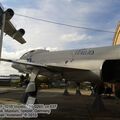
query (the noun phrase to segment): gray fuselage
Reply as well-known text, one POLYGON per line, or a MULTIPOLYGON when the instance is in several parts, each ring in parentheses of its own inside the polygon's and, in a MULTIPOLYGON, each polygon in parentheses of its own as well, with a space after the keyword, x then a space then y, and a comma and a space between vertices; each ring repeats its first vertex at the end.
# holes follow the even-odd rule
MULTIPOLYGON (((84 49, 67 50, 61 51, 51 51, 43 50, 37 49, 39 50, 33 50, 28 52, 23 55, 20 59, 35 63, 44 65, 57 66, 57 68, 52 71, 45 70, 41 70, 41 67, 40 70, 40 74, 43 75, 51 75, 60 73, 62 74, 64 78, 71 80, 80 81, 87 81, 100 80, 100 76, 102 67, 104 62, 107 60, 113 60, 120 59, 120 46, 109 46, 107 47, 92 48, 84 49), (63 69, 58 69, 61 68, 63 69)), ((24 70, 22 71, 28 71, 26 70, 30 67, 24 67, 24 70)), ((16 68, 17 69, 22 72, 20 66, 16 68)), ((15 66, 13 67, 15 68, 15 66)))

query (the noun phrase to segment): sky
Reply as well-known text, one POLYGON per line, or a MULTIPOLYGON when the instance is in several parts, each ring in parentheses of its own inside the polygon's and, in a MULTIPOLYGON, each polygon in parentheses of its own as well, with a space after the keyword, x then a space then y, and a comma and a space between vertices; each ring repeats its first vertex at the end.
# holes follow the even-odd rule
MULTIPOLYGON (((20 14, 29 16, 37 18, 49 20, 72 25, 92 28, 105 30, 112 31, 114 32, 117 25, 120 19, 120 1, 118 0, 64 0, 0 0, 0 1, 5 9, 10 8, 14 9, 15 15, 12 17, 11 21, 17 29, 23 28, 25 29, 25 33, 24 37, 27 42, 26 44, 22 45, 17 42, 5 34, 4 36, 2 52, 2 57, 12 59, 19 59, 20 56, 29 50, 41 48, 44 49, 48 49, 52 51, 55 50, 77 49, 84 48, 88 48, 95 47, 108 46, 112 44, 112 40, 114 35, 113 33, 101 32, 87 30, 83 29, 75 28, 48 23, 41 21, 34 20, 29 18, 22 17, 17 15, 16 14, 20 14)), ((0 64, 0 75, 15 74, 19 73, 15 70, 16 69, 11 68, 11 64, 2 62, 0 64)))

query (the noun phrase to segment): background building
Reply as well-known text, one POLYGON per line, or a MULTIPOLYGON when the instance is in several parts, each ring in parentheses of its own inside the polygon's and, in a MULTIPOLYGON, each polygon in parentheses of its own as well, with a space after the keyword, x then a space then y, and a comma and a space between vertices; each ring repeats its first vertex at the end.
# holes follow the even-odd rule
POLYGON ((20 81, 20 76, 18 75, 12 74, 7 76, 5 75, 0 75, 0 86, 11 86, 12 81, 13 82, 20 81))

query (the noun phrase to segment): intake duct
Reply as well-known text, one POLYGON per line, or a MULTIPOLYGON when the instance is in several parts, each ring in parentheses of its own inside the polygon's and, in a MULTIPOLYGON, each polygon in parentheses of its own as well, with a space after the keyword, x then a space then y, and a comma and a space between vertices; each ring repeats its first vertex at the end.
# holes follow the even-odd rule
POLYGON ((13 38, 16 39, 21 37, 25 34, 25 30, 21 28, 21 29, 18 30, 14 33, 13 38))
POLYGON ((6 15, 6 20, 9 21, 14 15, 14 11, 13 10, 9 8, 10 9, 8 9, 5 11, 6 15))
POLYGON ((114 82, 120 82, 120 60, 106 60, 103 64, 101 72, 101 77, 104 82, 111 82, 109 83, 114 82))
POLYGON ((23 36, 25 34, 25 30, 21 28, 21 29, 18 30, 19 33, 23 36))

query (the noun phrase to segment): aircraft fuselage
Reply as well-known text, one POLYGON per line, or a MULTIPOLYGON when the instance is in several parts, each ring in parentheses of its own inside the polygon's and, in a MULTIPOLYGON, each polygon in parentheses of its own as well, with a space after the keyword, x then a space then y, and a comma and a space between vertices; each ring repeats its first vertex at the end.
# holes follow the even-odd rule
MULTIPOLYGON (((20 59, 29 61, 30 62, 46 65, 57 66, 61 68, 63 68, 59 70, 57 68, 50 72, 45 70, 40 69, 40 74, 45 75, 51 75, 59 73, 63 73, 62 74, 66 79, 79 81, 83 81, 88 80, 86 81, 100 80, 101 78, 100 76, 102 67, 104 62, 107 60, 113 60, 120 59, 120 46, 110 46, 106 47, 93 48, 83 49, 68 50, 60 51, 52 51, 52 52, 44 50, 35 50, 25 53, 20 59), (84 70, 89 70, 85 72, 84 71, 84 70), (66 68, 66 67, 69 69, 63 69, 66 68)), ((20 66, 16 68, 20 71, 20 69, 24 71, 27 71, 29 67, 26 67, 21 69, 20 66)), ((15 69, 15 66, 14 67, 15 69)))

